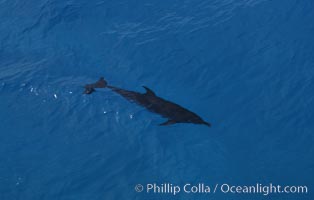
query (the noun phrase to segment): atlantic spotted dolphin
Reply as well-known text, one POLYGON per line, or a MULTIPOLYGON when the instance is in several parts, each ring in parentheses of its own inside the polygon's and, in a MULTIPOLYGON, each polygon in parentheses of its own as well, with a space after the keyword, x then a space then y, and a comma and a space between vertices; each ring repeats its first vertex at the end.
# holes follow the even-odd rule
POLYGON ((148 110, 152 112, 156 113, 168 119, 166 122, 159 124, 162 125, 169 125, 177 123, 186 123, 203 124, 210 127, 212 125, 205 121, 198 115, 184 108, 179 105, 169 101, 157 96, 152 90, 145 86, 143 86, 147 93, 140 93, 126 90, 116 87, 108 85, 102 76, 96 83, 89 84, 85 85, 85 89, 84 94, 90 94, 94 92, 96 88, 109 88, 114 92, 120 95, 126 99, 139 105, 144 107, 148 110))

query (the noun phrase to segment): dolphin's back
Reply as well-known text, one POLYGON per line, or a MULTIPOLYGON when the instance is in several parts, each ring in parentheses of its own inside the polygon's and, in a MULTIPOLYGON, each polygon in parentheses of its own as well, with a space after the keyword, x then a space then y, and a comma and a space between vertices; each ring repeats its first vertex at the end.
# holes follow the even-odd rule
POLYGON ((99 81, 93 84, 87 84, 85 87, 85 94, 90 94, 95 91, 94 88, 109 88, 114 92, 120 95, 126 99, 139 105, 144 107, 150 111, 159 114, 169 120, 160 125, 168 125, 176 123, 191 123, 204 124, 210 127, 210 124, 201 119, 198 115, 192 112, 185 108, 184 108, 177 104, 169 101, 157 96, 152 90, 144 86, 146 93, 140 93, 126 90, 116 87, 108 85, 106 81, 102 77, 99 81))

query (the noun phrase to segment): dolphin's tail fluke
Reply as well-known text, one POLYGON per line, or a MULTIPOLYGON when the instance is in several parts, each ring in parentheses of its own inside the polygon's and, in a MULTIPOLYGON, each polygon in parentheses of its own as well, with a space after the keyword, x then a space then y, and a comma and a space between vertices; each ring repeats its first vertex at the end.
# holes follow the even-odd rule
POLYGON ((101 77, 96 83, 90 84, 85 85, 85 91, 82 93, 86 94, 90 94, 95 91, 95 88, 103 88, 107 87, 107 84, 106 79, 105 81, 103 77, 101 77))
POLYGON ((105 88, 107 85, 107 81, 103 79, 105 78, 101 77, 94 85, 95 85, 95 88, 105 88))

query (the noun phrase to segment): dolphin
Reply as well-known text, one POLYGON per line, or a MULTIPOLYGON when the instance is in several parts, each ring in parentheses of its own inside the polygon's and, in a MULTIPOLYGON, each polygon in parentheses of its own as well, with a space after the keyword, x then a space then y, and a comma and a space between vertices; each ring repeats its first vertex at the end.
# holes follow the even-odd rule
POLYGON ((132 91, 125 90, 120 88, 108 85, 105 79, 102 76, 97 82, 90 84, 86 84, 84 94, 90 94, 96 91, 95 88, 109 88, 114 92, 120 95, 126 99, 139 105, 144 107, 151 112, 156 113, 168 119, 166 122, 159 124, 160 126, 171 125, 177 123, 185 123, 202 124, 210 127, 212 125, 201 118, 201 117, 185 108, 184 108, 179 105, 169 101, 157 96, 152 90, 145 86, 142 87, 147 91, 144 93, 140 93, 132 91))

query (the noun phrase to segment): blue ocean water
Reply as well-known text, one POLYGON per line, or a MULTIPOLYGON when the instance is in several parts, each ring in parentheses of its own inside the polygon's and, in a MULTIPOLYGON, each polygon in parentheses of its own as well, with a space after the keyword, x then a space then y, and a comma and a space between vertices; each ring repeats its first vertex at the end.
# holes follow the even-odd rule
POLYGON ((310 0, 299 1, 295 0, 276 1, 264 0, 207 0, 161 1, 93 0, 89 1, 73 0, 50 0, 38 1, 0 0, 0 200, 92 200, 123 199, 279 199, 313 199, 314 179, 314 135, 314 81, 314 2, 310 0), (177 103, 197 113, 212 124, 212 128, 190 124, 180 124, 163 127, 159 126, 165 119, 123 99, 109 90, 101 90, 91 95, 82 95, 84 85, 95 81, 103 75, 109 84, 135 91, 143 91, 142 85, 149 86, 157 95, 177 103), (308 186, 308 194, 236 194, 219 192, 189 194, 182 192, 178 194, 145 192, 145 186, 150 183, 179 185, 203 183, 212 187, 216 184, 244 185, 269 184, 308 186), (138 184, 143 184, 144 192, 135 192, 134 187, 138 184))

